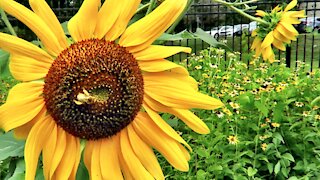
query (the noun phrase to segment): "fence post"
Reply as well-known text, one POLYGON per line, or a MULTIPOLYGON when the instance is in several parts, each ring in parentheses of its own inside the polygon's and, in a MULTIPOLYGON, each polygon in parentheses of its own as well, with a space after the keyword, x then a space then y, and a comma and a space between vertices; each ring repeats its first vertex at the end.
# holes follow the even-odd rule
POLYGON ((286 66, 289 67, 291 66, 291 47, 290 46, 286 46, 286 66))

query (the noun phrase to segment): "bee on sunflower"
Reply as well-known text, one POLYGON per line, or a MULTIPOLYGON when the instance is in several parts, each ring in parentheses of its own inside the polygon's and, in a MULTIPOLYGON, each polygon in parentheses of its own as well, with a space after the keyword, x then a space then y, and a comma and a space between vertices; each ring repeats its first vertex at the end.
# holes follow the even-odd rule
POLYGON ((252 36, 255 37, 251 49, 255 51, 256 58, 262 54, 263 59, 267 60, 271 63, 275 61, 275 55, 273 51, 273 47, 283 51, 287 50, 286 49, 286 45, 291 43, 291 41, 296 41, 296 38, 299 34, 293 25, 295 24, 299 24, 300 22, 299 18, 305 17, 305 13, 304 10, 296 11, 289 11, 297 5, 297 0, 292 0, 288 5, 284 7, 276 6, 270 13, 259 10, 256 11, 256 15, 260 17, 258 23, 258 28, 252 32, 252 36))

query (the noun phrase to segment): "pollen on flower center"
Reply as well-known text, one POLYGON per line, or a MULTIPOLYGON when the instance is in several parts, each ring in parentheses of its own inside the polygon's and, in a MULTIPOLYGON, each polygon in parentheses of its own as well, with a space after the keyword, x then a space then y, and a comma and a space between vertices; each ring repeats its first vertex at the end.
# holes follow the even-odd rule
POLYGON ((58 125, 71 134, 78 137, 86 139, 98 139, 112 136, 128 125, 135 117, 140 110, 143 98, 143 80, 141 72, 135 58, 124 48, 114 43, 103 40, 92 39, 75 43, 60 53, 53 63, 45 78, 44 93, 45 104, 49 112, 58 125))

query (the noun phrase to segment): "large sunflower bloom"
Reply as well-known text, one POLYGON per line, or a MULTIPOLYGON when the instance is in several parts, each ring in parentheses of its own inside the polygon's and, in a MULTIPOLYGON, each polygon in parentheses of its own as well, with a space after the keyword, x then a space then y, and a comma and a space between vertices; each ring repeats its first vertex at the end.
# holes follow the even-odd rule
POLYGON ((209 132, 208 126, 189 110, 194 108, 214 109, 223 106, 220 101, 198 92, 196 81, 190 77, 186 69, 164 59, 179 52, 191 52, 190 48, 169 46, 151 45, 177 18, 185 7, 187 0, 167 0, 148 15, 127 27, 129 21, 140 4, 140 0, 108 0, 101 5, 100 0, 85 0, 78 12, 68 23, 68 29, 74 42, 70 46, 59 22, 45 0, 29 0, 32 11, 12 0, 0 0, 0 7, 25 24, 36 34, 43 44, 44 50, 22 39, 0 32, 0 48, 10 52, 10 70, 13 76, 22 82, 10 90, 6 103, 0 107, 0 127, 7 131, 13 130, 16 138, 26 138, 25 152, 26 172, 26 180, 34 179, 39 157, 41 152, 45 179, 75 179, 81 155, 80 139, 86 144, 83 155, 85 165, 92 179, 155 179, 165 179, 152 147, 157 149, 168 161, 172 166, 182 171, 188 171, 189 154, 185 147, 191 150, 189 145, 159 116, 159 112, 171 113, 179 118, 195 131, 204 134, 209 132))
POLYGON ((295 28, 294 28, 293 24, 299 24, 300 22, 299 18, 305 17, 305 13, 304 10, 298 11, 289 11, 297 5, 297 0, 293 0, 283 9, 277 6, 269 13, 259 10, 258 9, 256 15, 260 16, 264 20, 270 23, 266 26, 261 24, 258 28, 253 31, 252 36, 255 37, 251 48, 256 51, 256 58, 262 54, 263 59, 267 60, 271 63, 275 61, 275 56, 272 47, 274 47, 280 50, 284 51, 286 50, 285 45, 291 43, 291 41, 296 41, 296 38, 299 34, 295 28))

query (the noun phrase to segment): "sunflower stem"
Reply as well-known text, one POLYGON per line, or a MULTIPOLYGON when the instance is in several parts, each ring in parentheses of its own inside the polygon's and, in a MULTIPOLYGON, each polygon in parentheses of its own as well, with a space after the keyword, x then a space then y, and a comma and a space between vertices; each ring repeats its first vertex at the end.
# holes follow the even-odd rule
POLYGON ((143 10, 147 8, 148 7, 150 7, 150 3, 151 2, 147 3, 139 8, 137 9, 136 14, 141 12, 143 10))
POLYGON ((0 8, 0 10, 1 18, 7 27, 10 32, 13 36, 17 36, 17 35, 11 24, 8 19, 7 15, 6 14, 2 8, 0 8))
POLYGON ((169 34, 173 32, 175 28, 184 16, 191 6, 191 5, 193 2, 193 0, 188 0, 187 4, 185 8, 178 18, 177 19, 170 27, 170 28, 165 32, 169 34))
POLYGON ((146 15, 147 15, 152 11, 155 4, 156 0, 150 0, 148 9, 146 13, 146 15))
MULTIPOLYGON (((235 4, 233 3, 227 2, 223 0, 213 0, 213 1, 224 5, 238 13, 243 16, 253 21, 259 22, 260 24, 269 25, 269 23, 260 18, 255 17, 243 11, 243 10, 236 7, 234 6, 238 6, 242 4, 236 3, 235 4)), ((246 1, 249 2, 255 2, 254 0, 252 1, 246 1)))

